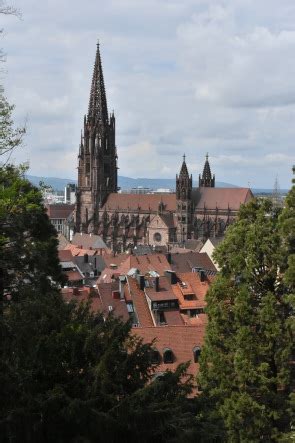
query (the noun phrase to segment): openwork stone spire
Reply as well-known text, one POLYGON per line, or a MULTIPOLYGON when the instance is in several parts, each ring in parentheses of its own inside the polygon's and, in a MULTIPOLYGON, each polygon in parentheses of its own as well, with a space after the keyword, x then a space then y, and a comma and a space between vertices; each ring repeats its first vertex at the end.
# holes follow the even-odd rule
POLYGON ((189 177, 189 175, 186 163, 185 158, 186 157, 184 153, 183 157, 183 161, 179 176, 180 177, 189 177))
POLYGON ((215 175, 213 175, 211 174, 211 170, 208 158, 208 153, 207 153, 202 175, 203 176, 199 175, 199 187, 215 187, 215 175))
POLYGON ((97 48, 92 80, 90 95, 89 105, 88 112, 88 121, 92 120, 93 121, 97 119, 107 123, 108 119, 108 113, 106 96, 104 83, 103 72, 100 53, 99 43, 97 43, 97 48))

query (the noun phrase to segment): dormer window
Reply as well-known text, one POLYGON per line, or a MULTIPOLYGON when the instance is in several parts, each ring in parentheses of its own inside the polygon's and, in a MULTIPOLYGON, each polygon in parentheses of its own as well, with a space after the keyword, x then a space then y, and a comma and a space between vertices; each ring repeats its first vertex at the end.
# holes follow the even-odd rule
POLYGON ((199 358, 201 354, 201 348, 199 346, 195 346, 193 349, 193 355, 195 364, 196 363, 199 361, 199 358))
POLYGON ((165 348, 163 351, 163 362, 167 364, 169 364, 173 363, 174 359, 174 356, 172 350, 169 348, 165 348))
POLYGON ((159 351, 157 349, 153 348, 154 349, 151 349, 150 357, 152 365, 153 364, 159 364, 161 359, 161 357, 159 351))

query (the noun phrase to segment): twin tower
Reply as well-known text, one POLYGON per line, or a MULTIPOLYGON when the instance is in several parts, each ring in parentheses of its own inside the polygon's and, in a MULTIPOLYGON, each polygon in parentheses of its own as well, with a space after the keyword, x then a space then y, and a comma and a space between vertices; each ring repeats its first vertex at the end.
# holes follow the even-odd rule
MULTIPOLYGON (((84 126, 81 136, 78 159, 78 181, 75 217, 75 228, 77 232, 96 232, 100 210, 106 202, 109 195, 118 191, 117 180, 117 154, 115 134, 115 117, 113 112, 109 115, 108 111, 99 44, 97 44, 96 54, 92 79, 88 112, 84 117, 84 126)), ((177 177, 176 189, 177 199, 189 201, 191 199, 192 183, 192 177, 189 176, 184 158, 183 164, 180 173, 177 177)), ((215 187, 215 177, 211 175, 210 167, 207 155, 203 173, 199 178, 199 187, 215 187)), ((190 211, 187 207, 185 212, 190 211)))

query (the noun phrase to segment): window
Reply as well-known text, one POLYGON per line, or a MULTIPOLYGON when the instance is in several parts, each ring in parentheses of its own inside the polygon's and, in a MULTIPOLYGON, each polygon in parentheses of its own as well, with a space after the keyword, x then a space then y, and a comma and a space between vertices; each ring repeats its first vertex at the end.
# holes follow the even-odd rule
POLYGON ((173 363, 174 359, 173 353, 171 349, 169 348, 165 348, 163 351, 163 359, 164 363, 173 363))
POLYGON ((154 241, 159 242, 160 242, 162 238, 161 234, 157 232, 158 233, 155 233, 153 237, 154 239, 154 241))
POLYGON ((159 323, 162 324, 166 324, 166 320, 165 317, 164 312, 160 312, 159 315, 159 323))
POLYGON ((199 358, 201 354, 201 348, 199 346, 195 346, 193 349, 194 362, 197 363, 199 360, 199 358))
POLYGON ((134 311, 133 304, 131 303, 127 303, 127 310, 129 313, 133 313, 134 311))
POLYGON ((151 349, 150 358, 152 364, 159 364, 160 362, 160 354, 157 349, 151 349))

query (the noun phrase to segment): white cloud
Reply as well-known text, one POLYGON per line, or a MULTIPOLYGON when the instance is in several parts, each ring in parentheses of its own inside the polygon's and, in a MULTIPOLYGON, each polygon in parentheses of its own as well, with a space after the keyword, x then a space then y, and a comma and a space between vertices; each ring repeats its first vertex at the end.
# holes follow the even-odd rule
POLYGON ((16 161, 30 160, 32 173, 74 177, 76 173, 76 159, 83 117, 87 107, 96 40, 100 37, 109 109, 115 108, 117 120, 117 138, 120 174, 133 176, 172 177, 178 172, 184 151, 195 180, 202 169, 205 154, 208 150, 217 180, 246 185, 249 181, 259 187, 271 187, 277 173, 282 187, 290 187, 291 167, 295 160, 293 142, 295 135, 295 58, 295 3, 291 0, 280 2, 276 0, 185 0, 114 0, 104 1, 52 0, 48 2, 15 0, 15 5, 22 11, 23 20, 19 21, 13 17, 6 17, 3 46, 8 54, 4 82, 9 100, 16 104, 16 120, 22 123, 28 115, 28 134, 25 147, 14 154, 16 161))

